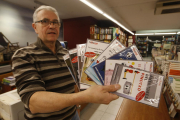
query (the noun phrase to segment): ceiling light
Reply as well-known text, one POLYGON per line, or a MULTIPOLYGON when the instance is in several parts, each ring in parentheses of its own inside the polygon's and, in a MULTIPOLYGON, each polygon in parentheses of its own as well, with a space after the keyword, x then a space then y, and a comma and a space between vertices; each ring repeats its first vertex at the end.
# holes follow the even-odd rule
POLYGON ((85 0, 79 0, 90 7, 96 11, 101 14, 103 14, 103 11, 98 8, 87 1, 85 0))
POLYGON ((90 7, 99 13, 103 15, 107 18, 115 23, 125 30, 133 35, 135 34, 129 30, 117 21, 113 18, 107 14, 106 13, 102 13, 104 12, 98 8, 87 1, 85 0, 79 0, 90 7))
POLYGON ((141 36, 146 35, 154 35, 154 33, 143 33, 139 34, 134 34, 138 36, 139 35, 143 35, 141 36))
POLYGON ((160 35, 173 34, 177 34, 175 33, 155 33, 155 35, 160 35))
POLYGON ((129 30, 117 21, 110 16, 104 13, 103 14, 104 16, 112 21, 127 31, 133 35, 135 34, 129 30))
POLYGON ((180 34, 180 32, 176 33, 179 34, 180 34))

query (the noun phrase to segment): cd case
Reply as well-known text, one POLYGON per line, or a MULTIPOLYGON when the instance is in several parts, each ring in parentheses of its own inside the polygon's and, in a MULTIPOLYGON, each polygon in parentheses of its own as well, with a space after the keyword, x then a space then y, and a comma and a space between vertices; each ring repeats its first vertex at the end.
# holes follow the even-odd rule
POLYGON ((86 46, 86 44, 77 44, 76 46, 77 50, 78 62, 78 67, 79 79, 81 76, 82 67, 84 59, 84 55, 86 46))
POLYGON ((132 100, 149 105, 154 107, 158 107, 159 105, 160 98, 164 80, 164 76, 162 75, 157 74, 142 70, 130 67, 129 67, 119 64, 116 63, 115 66, 111 81, 111 84, 119 84, 122 86, 121 89, 120 89, 115 92, 113 92, 119 96, 132 100))
MULTIPOLYGON (((128 60, 142 60, 142 58, 136 46, 137 45, 133 45, 129 47, 110 57, 107 59, 113 59, 128 60)), ((104 83, 105 67, 105 61, 102 62, 98 64, 93 66, 93 68, 97 75, 100 80, 104 83)))
MULTIPOLYGON (((115 54, 119 52, 124 49, 126 48, 121 44, 119 40, 115 39, 114 39, 102 53, 103 54, 101 54, 96 58, 98 59, 95 59, 85 71, 85 72, 93 81, 98 82, 100 81, 98 77, 94 71, 93 66, 97 64, 98 63, 102 62, 103 61, 107 59, 105 58, 107 58, 114 55, 115 54)), ((100 82, 103 84, 104 84, 102 81, 100 82)))
POLYGON ((110 83, 114 69, 116 63, 127 66, 134 68, 141 69, 146 71, 153 72, 154 64, 154 62, 152 61, 145 61, 129 60, 115 60, 107 59, 105 65, 105 78, 104 76, 105 80, 104 85, 110 85, 110 83))
POLYGON ((67 54, 63 56, 64 62, 65 60, 66 65, 68 68, 71 74, 71 75, 73 78, 78 87, 78 89, 79 87, 80 89, 79 84, 75 76, 76 76, 75 71, 74 73, 74 68, 71 62, 71 60, 69 55, 67 52, 67 54))
POLYGON ((89 88, 89 86, 98 84, 98 85, 102 85, 103 84, 99 81, 94 82, 91 78, 86 75, 84 71, 85 71, 90 64, 101 54, 108 45, 108 43, 106 43, 102 42, 89 39, 87 39, 86 48, 85 52, 84 57, 83 65, 81 73, 80 84, 85 84, 83 85, 87 84, 87 88, 89 88))
POLYGON ((75 49, 70 49, 69 52, 70 59, 73 67, 74 67, 75 77, 78 83, 79 83, 79 79, 78 66, 78 61, 77 52, 77 48, 73 48, 75 49))

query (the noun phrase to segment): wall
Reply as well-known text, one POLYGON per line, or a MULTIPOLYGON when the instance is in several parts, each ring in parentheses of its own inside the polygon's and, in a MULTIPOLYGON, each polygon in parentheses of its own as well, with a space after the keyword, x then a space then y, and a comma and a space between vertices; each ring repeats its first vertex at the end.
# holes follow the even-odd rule
POLYGON ((97 22, 97 20, 92 17, 81 17, 81 18, 65 19, 63 19, 64 41, 67 41, 68 43, 68 47, 69 49, 76 48, 76 44, 79 44, 86 43, 88 37, 89 39, 90 37, 90 26, 96 24, 97 22))
POLYGON ((26 46, 27 44, 27 42, 32 43, 36 41, 37 37, 37 36, 32 27, 32 21, 33 10, 31 10, 12 4, 1 0, 0 3, 0 32, 2 32, 12 43, 17 42, 19 42, 19 45, 22 46, 26 46))

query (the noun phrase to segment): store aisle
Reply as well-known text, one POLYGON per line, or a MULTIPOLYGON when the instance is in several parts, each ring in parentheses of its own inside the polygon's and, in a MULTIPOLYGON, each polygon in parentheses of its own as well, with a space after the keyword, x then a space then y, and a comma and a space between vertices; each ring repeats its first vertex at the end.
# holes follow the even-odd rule
POLYGON ((149 57, 143 57, 143 60, 145 61, 148 60, 146 61, 151 61, 152 56, 147 56, 149 57))

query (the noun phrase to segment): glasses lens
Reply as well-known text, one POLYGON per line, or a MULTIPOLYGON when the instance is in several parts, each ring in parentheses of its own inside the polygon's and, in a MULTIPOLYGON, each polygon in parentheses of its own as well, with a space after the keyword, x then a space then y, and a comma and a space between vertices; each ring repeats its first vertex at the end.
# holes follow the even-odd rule
POLYGON ((49 25, 50 21, 48 19, 44 19, 43 21, 42 19, 42 25, 46 26, 49 25))
POLYGON ((54 26, 59 27, 60 25, 61 24, 57 21, 54 21, 52 22, 54 26))

